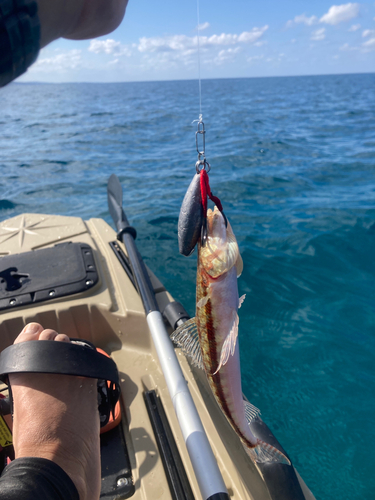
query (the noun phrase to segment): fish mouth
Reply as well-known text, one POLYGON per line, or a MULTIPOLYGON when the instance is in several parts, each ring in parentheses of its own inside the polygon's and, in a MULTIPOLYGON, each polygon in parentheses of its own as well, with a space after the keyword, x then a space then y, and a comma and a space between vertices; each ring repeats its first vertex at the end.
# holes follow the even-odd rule
POLYGON ((239 248, 231 227, 229 223, 219 210, 215 205, 214 210, 209 209, 207 212, 207 237, 204 245, 200 244, 200 262, 205 270, 212 278, 216 278, 228 271, 234 266, 239 258, 239 248))

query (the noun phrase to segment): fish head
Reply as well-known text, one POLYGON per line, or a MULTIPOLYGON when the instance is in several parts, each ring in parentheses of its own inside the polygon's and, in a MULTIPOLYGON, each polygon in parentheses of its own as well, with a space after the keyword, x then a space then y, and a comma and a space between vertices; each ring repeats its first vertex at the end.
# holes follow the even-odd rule
POLYGON ((242 260, 240 256, 238 245, 230 224, 224 217, 215 205, 213 212, 208 208, 207 215, 207 238, 204 246, 199 245, 199 259, 200 263, 208 274, 213 278, 217 278, 230 270, 235 264, 237 268, 237 275, 241 274, 242 268, 242 260))

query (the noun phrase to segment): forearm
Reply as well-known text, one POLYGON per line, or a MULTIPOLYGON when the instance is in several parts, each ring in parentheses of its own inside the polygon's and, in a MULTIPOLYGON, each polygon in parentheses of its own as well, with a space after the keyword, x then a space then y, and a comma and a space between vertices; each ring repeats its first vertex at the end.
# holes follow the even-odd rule
POLYGON ((77 24, 81 15, 84 5, 84 0, 37 0, 40 23, 41 29, 40 48, 42 48, 58 38, 66 36, 77 24))
POLYGON ((60 37, 79 40, 93 38, 107 34, 116 29, 123 19, 128 0, 0 0, 0 86, 5 85, 25 72, 30 65, 35 61, 39 50, 60 37))
MULTIPOLYGON (((128 2, 128 0, 81 0, 82 6, 79 17, 74 25, 73 23, 62 37, 79 40, 94 38, 105 35, 112 32, 119 26, 123 19, 128 2)), ((47 2, 49 0, 42 0, 47 2)))
POLYGON ((61 37, 73 39, 86 39, 98 37, 109 33, 118 27, 124 16, 128 0, 37 0, 41 27, 41 39, 40 44, 41 48, 45 46, 52 41, 61 37))

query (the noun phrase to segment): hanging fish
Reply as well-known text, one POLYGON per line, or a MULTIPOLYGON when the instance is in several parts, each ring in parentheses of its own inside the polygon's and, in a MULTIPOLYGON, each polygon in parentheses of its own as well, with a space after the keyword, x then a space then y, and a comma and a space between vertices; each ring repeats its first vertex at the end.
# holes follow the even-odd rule
POLYGON ((241 274, 243 266, 237 242, 230 225, 216 206, 214 210, 207 210, 207 239, 204 246, 198 241, 198 259, 196 301, 196 316, 183 324, 172 334, 172 339, 192 360, 193 364, 205 370, 209 383, 218 404, 240 439, 248 454, 255 462, 277 462, 290 465, 288 458, 274 447, 259 439, 252 433, 249 423, 261 412, 250 403, 243 400, 241 381, 239 350, 237 339, 239 319, 237 312, 246 296, 238 297, 237 277, 241 274))

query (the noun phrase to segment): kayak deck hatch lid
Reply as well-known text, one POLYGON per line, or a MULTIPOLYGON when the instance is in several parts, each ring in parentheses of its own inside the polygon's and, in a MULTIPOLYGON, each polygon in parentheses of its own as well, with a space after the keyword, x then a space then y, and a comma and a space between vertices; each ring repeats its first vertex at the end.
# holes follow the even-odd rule
POLYGON ((87 244, 81 243, 63 242, 52 247, 1 257, 0 262, 0 311, 83 292, 93 287, 98 281, 98 273, 96 268, 92 248, 87 244))

